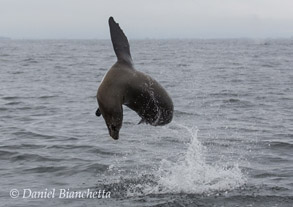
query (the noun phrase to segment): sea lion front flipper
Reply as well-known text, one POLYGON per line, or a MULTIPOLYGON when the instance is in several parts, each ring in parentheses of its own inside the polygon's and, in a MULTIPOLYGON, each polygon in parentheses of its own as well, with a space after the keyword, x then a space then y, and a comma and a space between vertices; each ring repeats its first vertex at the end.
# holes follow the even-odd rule
POLYGON ((124 33, 120 27, 119 24, 114 21, 113 17, 110 17, 109 19, 109 23, 111 38, 114 50, 116 55, 118 59, 118 61, 123 61, 131 65, 132 65, 132 60, 130 52, 130 48, 127 37, 126 37, 124 33))
POLYGON ((99 117, 100 115, 101 117, 101 113, 99 108, 98 108, 95 113, 95 115, 99 117))

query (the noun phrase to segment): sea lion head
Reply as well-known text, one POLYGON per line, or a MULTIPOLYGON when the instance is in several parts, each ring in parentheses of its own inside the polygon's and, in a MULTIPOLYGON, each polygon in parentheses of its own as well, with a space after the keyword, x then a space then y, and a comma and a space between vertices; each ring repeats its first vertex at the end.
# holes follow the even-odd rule
POLYGON ((123 114, 122 106, 110 107, 108 105, 104 107, 103 106, 101 103, 99 109, 106 123, 109 133, 109 134, 113 139, 118 140, 119 138, 119 132, 122 126, 123 114))

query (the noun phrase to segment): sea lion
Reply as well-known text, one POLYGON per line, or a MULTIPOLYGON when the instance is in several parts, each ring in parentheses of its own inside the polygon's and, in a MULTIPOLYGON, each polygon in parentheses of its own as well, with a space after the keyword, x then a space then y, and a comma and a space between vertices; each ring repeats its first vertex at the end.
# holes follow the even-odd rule
POLYGON ((97 91, 97 99, 99 107, 96 112, 97 117, 98 116, 102 115, 107 125, 110 136, 116 140, 119 138, 119 132, 122 125, 123 115, 123 110, 122 105, 125 105, 136 112, 141 117, 141 121, 138 123, 146 123, 155 126, 164 125, 171 122, 173 115, 173 103, 171 98, 162 86, 155 80, 149 76, 139 71, 134 68, 130 52, 130 47, 127 38, 120 27, 119 24, 114 21, 113 17, 109 17, 109 23, 111 38, 114 50, 117 57, 117 61, 105 75, 97 91))

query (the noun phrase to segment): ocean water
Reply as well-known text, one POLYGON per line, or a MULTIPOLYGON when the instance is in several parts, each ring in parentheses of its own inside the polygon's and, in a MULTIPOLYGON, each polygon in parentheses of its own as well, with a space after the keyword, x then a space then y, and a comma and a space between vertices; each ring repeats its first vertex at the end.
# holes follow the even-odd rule
POLYGON ((258 206, 268 207, 277 206, 293 206, 293 39, 258 40, 248 39, 225 40, 130 40, 132 56, 135 64, 135 68, 152 76, 166 88, 173 100, 175 108, 173 121, 168 125, 161 127, 137 124, 140 119, 134 112, 124 106, 124 120, 118 141, 111 139, 102 117, 96 117, 94 112, 97 108, 96 91, 103 76, 116 60, 110 40, 0 40, 0 192, 1 206, 129 206, 169 206, 258 206), (108 192, 110 196, 106 198, 96 198, 60 197, 60 190, 68 192, 108 192), (54 198, 45 197, 45 192, 55 194, 54 198), (43 192, 43 197, 35 195, 29 192, 43 192))

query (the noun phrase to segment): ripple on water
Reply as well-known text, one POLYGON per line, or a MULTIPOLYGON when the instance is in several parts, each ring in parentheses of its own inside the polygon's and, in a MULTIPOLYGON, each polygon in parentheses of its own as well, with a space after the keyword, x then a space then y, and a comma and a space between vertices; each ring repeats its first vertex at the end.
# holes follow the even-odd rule
POLYGON ((50 156, 43 156, 35 153, 41 153, 39 152, 34 153, 36 154, 25 153, 16 155, 11 157, 11 161, 21 161, 38 162, 52 161, 56 162, 64 160, 61 158, 57 159, 59 158, 54 158, 50 156))
POLYGON ((69 168, 65 166, 57 166, 53 165, 51 166, 45 165, 47 166, 41 166, 29 168, 22 170, 26 173, 50 173, 50 172, 54 173, 62 171, 65 171, 69 168))
POLYGON ((50 139, 56 139, 58 138, 54 135, 49 135, 35 132, 29 131, 16 131, 18 132, 13 132, 12 134, 18 137, 27 138, 35 138, 50 139))

